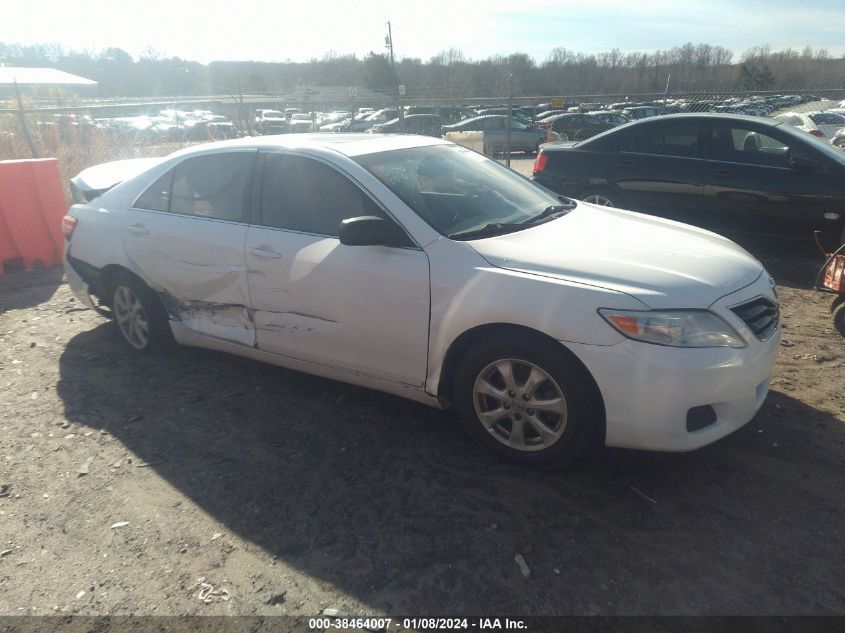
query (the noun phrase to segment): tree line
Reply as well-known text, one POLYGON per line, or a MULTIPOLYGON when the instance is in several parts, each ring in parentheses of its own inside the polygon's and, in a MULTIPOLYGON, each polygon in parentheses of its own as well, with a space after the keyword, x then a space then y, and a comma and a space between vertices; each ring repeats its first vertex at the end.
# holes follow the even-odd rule
POLYGON ((845 88, 845 57, 833 58, 826 50, 813 48, 774 50, 767 46, 750 48, 738 56, 722 46, 689 43, 671 49, 648 52, 625 52, 617 48, 591 55, 557 46, 541 62, 524 53, 493 56, 483 60, 468 59, 460 49, 448 49, 426 60, 419 58, 401 58, 392 67, 386 55, 374 52, 361 57, 330 52, 321 58, 302 62, 213 61, 207 65, 175 57, 165 58, 150 48, 135 58, 119 47, 96 51, 73 51, 56 44, 0 44, 0 63, 10 66, 52 67, 98 81, 101 97, 209 95, 214 94, 292 94, 307 86, 361 86, 391 95, 401 83, 408 98, 433 98, 451 100, 507 96, 510 75, 516 97, 547 96, 663 93, 668 84, 671 93, 747 91, 797 91, 845 88))

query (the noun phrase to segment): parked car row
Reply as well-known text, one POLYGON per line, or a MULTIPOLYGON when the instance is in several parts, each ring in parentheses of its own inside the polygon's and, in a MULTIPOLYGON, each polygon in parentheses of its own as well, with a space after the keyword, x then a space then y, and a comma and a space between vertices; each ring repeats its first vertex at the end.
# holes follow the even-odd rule
POLYGON ((222 140, 240 137, 244 134, 232 121, 223 116, 214 114, 207 110, 184 111, 172 109, 167 109, 154 116, 144 115, 125 117, 100 118, 93 120, 96 127, 123 135, 130 135, 137 141, 170 142, 215 140, 222 140))
MULTIPOLYGON (((508 107, 490 104, 482 106, 405 106, 401 118, 398 107, 379 108, 362 107, 355 111, 304 111, 298 108, 258 109, 249 129, 240 130, 231 120, 206 110, 182 111, 174 109, 164 110, 155 115, 93 119, 61 115, 42 125, 88 125, 131 136, 139 141, 194 141, 233 138, 250 133, 260 135, 321 132, 358 132, 418 134, 439 137, 451 131, 484 131, 492 151, 503 150, 507 127, 508 107)), ((785 105, 793 105, 819 98, 815 95, 780 95, 738 98, 734 97, 716 100, 667 99, 649 102, 585 103, 555 107, 550 104, 535 106, 515 106, 511 108, 512 149, 516 151, 536 151, 543 142, 561 139, 575 141, 585 140, 626 123, 673 113, 694 112, 718 112, 766 117, 785 105)), ((787 112, 774 116, 811 134, 822 136, 839 148, 843 145, 843 134, 836 133, 845 126, 845 114, 832 110, 806 112, 787 112)))
MULTIPOLYGON (((535 127, 552 132, 570 140, 583 140, 628 122, 667 114, 691 112, 715 112, 767 117, 781 108, 820 99, 817 95, 772 95, 768 96, 730 97, 720 99, 666 99, 649 102, 624 101, 605 105, 597 103, 563 104, 562 108, 546 104, 538 106, 512 106, 510 114, 517 124, 527 127, 535 127)), ((483 116, 506 116, 509 111, 506 106, 496 105, 474 106, 465 105, 452 107, 438 106, 406 106, 403 121, 399 121, 397 110, 392 110, 393 120, 367 124, 366 116, 357 115, 339 123, 320 127, 320 131, 361 131, 369 128, 374 132, 393 132, 418 133, 437 136, 437 121, 441 123, 442 133, 455 130, 468 130, 467 125, 480 125, 483 116)))

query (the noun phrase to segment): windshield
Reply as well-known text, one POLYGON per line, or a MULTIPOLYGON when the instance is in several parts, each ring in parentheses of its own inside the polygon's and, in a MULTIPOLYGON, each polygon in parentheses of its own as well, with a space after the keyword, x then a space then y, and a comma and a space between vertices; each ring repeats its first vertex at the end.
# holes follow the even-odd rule
POLYGON ((570 201, 561 198, 480 154, 456 145, 434 145, 376 153, 357 157, 356 161, 376 177, 431 226, 440 233, 455 239, 471 239, 528 228, 535 219, 553 219, 558 209, 562 212, 570 208, 570 201))

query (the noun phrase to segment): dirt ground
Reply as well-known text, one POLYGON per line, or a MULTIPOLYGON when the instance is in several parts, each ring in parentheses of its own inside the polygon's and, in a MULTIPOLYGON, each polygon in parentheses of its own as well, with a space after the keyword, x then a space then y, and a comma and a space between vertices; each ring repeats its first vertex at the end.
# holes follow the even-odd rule
POLYGON ((762 410, 745 428, 713 445, 688 455, 606 450, 570 470, 548 475, 503 465, 474 446, 449 412, 438 412, 401 399, 217 353, 186 348, 167 358, 129 353, 113 324, 75 302, 58 269, 11 274, 0 279, 0 614, 316 614, 328 606, 359 614, 845 614, 845 342, 833 329, 829 297, 810 290, 819 260, 811 248, 758 240, 744 244, 762 260, 779 281, 784 325, 783 343, 770 394, 762 410), (524 578, 513 558, 521 552, 532 572, 524 578))

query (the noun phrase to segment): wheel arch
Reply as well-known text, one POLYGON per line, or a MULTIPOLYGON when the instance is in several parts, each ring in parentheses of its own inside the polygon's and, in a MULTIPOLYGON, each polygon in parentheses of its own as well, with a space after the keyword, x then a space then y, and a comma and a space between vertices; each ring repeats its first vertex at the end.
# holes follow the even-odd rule
MULTIPOLYGON (((111 292, 111 285, 115 277, 119 274, 125 274, 135 279, 149 288, 147 283, 139 276, 128 268, 118 264, 108 264, 101 269, 99 273, 101 286, 107 295, 111 292)), ((110 303, 112 297, 106 297, 110 303)))
POLYGON ((587 381, 600 412, 600 441, 604 443, 605 433, 605 407, 602 393, 591 373, 578 357, 561 342, 540 331, 526 326, 508 323, 491 323, 476 326, 463 332, 452 342, 444 356, 437 388, 437 396, 443 403, 451 403, 453 399, 453 386, 458 367, 463 356, 474 345, 494 336, 506 337, 510 340, 522 338, 529 338, 559 350, 569 364, 577 368, 587 381))
POLYGON ((101 284, 106 295, 105 300, 108 305, 111 306, 112 296, 111 298, 113 280, 119 275, 125 275, 135 280, 146 288, 150 290, 151 296, 158 302, 165 314, 171 317, 171 311, 165 297, 159 292, 154 289, 141 277, 136 273, 122 265, 118 264, 109 264, 102 268, 99 275, 101 284))

